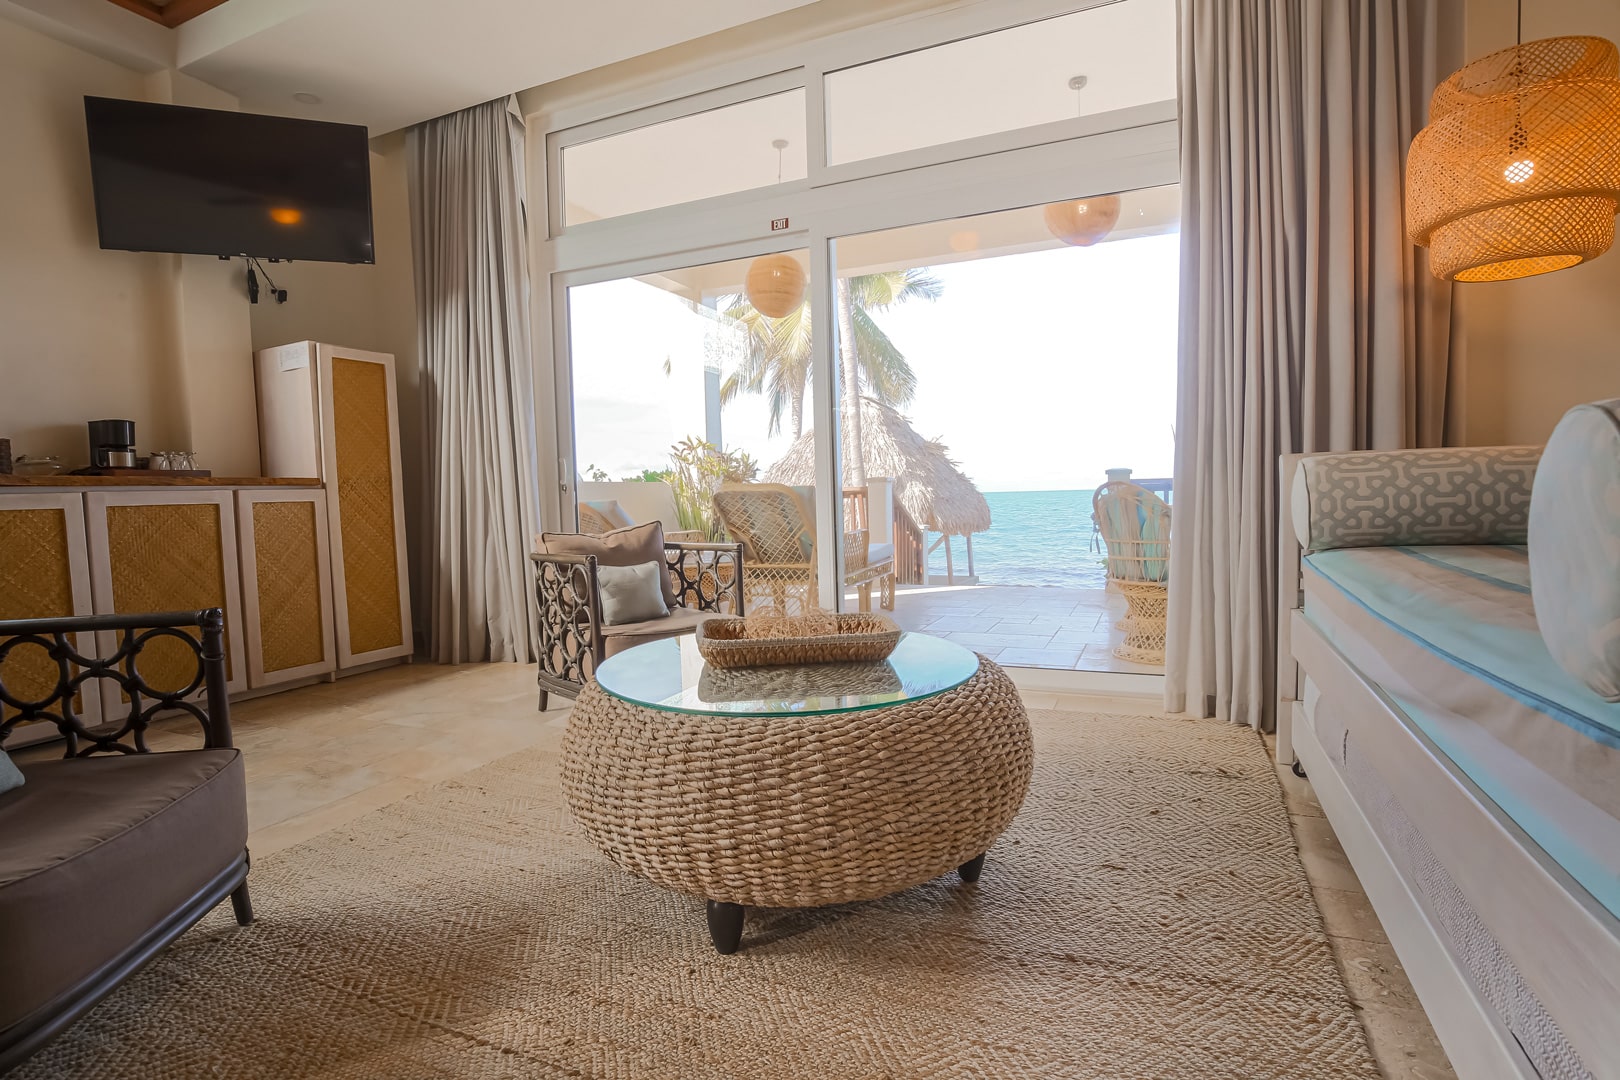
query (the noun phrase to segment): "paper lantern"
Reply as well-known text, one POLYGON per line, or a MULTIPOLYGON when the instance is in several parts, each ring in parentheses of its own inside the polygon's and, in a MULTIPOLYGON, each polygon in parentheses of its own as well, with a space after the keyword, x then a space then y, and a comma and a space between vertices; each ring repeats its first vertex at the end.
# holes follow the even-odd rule
POLYGON ((1406 182, 1407 233, 1415 244, 1429 247, 1431 271, 1439 278, 1468 282, 1519 278, 1570 267, 1601 255, 1613 242, 1620 201, 1620 54, 1613 43, 1597 37, 1558 37, 1528 42, 1475 60, 1446 79, 1431 96, 1429 124, 1414 138, 1408 158, 1406 182))
POLYGON ((798 261, 791 255, 780 253, 759 257, 750 264, 745 279, 745 290, 750 303, 759 312, 769 318, 784 318, 803 304, 808 277, 798 261))
POLYGON ((1044 217, 1047 228, 1057 238, 1068 244, 1076 246, 1090 246, 1107 236, 1117 223, 1121 209, 1121 199, 1115 195, 1104 195, 1082 200, 1047 204, 1044 209, 1044 217))

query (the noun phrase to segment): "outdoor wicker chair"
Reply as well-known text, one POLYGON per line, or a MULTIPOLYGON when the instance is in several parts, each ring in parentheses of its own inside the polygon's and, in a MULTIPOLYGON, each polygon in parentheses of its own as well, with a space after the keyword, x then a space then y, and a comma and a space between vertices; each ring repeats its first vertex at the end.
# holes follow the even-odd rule
MULTIPOLYGON (((746 557, 745 589, 751 604, 765 602, 784 614, 801 614, 818 606, 816 534, 810 490, 768 483, 725 484, 713 495, 714 512, 732 538, 740 542, 746 557)), ((892 611, 895 603, 895 557, 893 544, 871 544, 868 529, 858 529, 844 533, 844 586, 859 588, 859 611, 870 612, 872 585, 879 586, 881 608, 892 611)))
POLYGON ((1158 495, 1130 481, 1111 481, 1098 488, 1093 495, 1094 522, 1105 549, 1108 583, 1119 590, 1126 601, 1126 613, 1118 624, 1125 636, 1113 653, 1120 659, 1143 664, 1162 664, 1164 659, 1169 568, 1170 508, 1158 495))
POLYGON ((714 614, 744 614, 742 545, 734 543, 663 542, 662 550, 675 601, 663 619, 609 626, 604 624, 598 581, 599 555, 549 552, 544 546, 531 556, 535 566, 535 588, 540 617, 539 711, 546 711, 551 691, 574 697, 593 677, 598 662, 635 645, 694 632, 698 624, 714 614))

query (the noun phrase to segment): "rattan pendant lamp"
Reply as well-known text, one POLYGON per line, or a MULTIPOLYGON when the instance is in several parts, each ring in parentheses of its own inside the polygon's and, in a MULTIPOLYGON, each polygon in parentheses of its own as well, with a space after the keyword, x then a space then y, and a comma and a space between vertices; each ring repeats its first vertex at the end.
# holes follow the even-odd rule
POLYGON ((1550 38, 1520 44, 1473 61, 1446 79, 1431 96, 1429 124, 1413 139, 1408 158, 1406 182, 1407 233, 1414 243, 1429 247, 1431 271, 1442 279, 1468 282, 1506 280, 1563 269, 1597 257, 1612 245, 1620 202, 1620 52, 1606 39, 1579 36, 1550 38))
POLYGON ((779 253, 759 257, 750 264, 745 277, 745 292, 752 306, 768 318, 783 318, 798 308, 804 299, 808 278, 798 261, 791 254, 779 253))

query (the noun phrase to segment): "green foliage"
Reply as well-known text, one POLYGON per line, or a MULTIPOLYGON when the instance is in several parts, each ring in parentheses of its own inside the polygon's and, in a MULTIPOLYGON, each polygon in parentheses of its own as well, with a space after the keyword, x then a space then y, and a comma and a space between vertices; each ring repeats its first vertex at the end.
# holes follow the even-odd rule
POLYGON ((712 494, 724 483, 753 481, 758 474, 758 464, 744 451, 725 452, 703 440, 689 437, 671 449, 672 467, 663 479, 670 484, 674 494, 678 520, 682 529, 701 530, 711 541, 720 539, 721 529, 712 512, 712 494))
MULTIPOLYGON (((770 319, 754 309, 744 294, 722 297, 718 305, 723 314, 743 325, 748 335, 748 356, 721 384, 721 401, 726 404, 742 392, 767 396, 771 434, 781 431, 786 416, 795 439, 803 433, 805 395, 811 376, 811 319, 808 301, 781 319, 770 319)), ((852 278, 849 288, 858 372, 863 392, 885 404, 898 407, 909 403, 915 393, 917 378, 903 354, 874 321, 871 314, 911 300, 937 301, 944 285, 925 268, 884 272, 852 278)))
POLYGON ((645 468, 638 474, 624 477, 623 480, 627 482, 645 482, 652 483, 672 481, 673 473, 670 469, 659 469, 645 468))
POLYGON ((604 470, 592 463, 586 468, 586 476, 589 481, 596 482, 603 482, 609 480, 609 474, 604 470))

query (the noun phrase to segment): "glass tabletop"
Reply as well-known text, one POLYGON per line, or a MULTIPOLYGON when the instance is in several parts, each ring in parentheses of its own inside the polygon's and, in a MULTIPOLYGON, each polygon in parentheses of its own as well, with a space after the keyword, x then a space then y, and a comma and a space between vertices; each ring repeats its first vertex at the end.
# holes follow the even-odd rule
POLYGON ((599 687, 614 697, 654 709, 699 714, 821 714, 879 708, 924 699, 962 685, 978 671, 978 656, 959 644, 926 634, 905 632, 890 657, 882 662, 813 664, 734 669, 713 668, 704 661, 691 634, 637 646, 601 662, 595 674, 599 687))

